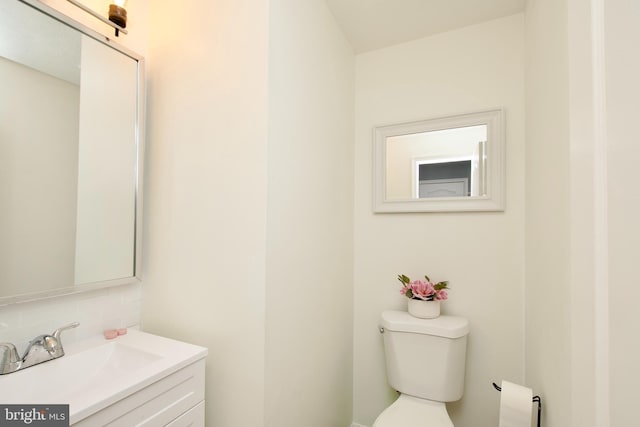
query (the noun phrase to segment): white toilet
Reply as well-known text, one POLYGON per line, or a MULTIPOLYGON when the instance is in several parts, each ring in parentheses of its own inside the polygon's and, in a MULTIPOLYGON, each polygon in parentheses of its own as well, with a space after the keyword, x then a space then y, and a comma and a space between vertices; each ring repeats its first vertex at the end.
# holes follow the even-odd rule
POLYGON ((400 393, 399 398, 379 415, 372 427, 453 427, 444 403, 460 400, 463 394, 467 336, 469 331, 468 320, 461 317, 443 315, 434 319, 419 319, 403 311, 386 311, 382 313, 381 329, 383 333, 388 383, 400 393))

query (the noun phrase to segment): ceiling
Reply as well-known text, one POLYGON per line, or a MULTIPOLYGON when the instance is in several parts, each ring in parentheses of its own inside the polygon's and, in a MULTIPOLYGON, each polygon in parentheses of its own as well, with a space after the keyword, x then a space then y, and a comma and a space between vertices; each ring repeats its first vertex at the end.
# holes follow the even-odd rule
POLYGON ((514 14, 524 10, 526 0, 326 0, 326 2, 356 53, 365 52, 421 38, 438 33, 514 14))

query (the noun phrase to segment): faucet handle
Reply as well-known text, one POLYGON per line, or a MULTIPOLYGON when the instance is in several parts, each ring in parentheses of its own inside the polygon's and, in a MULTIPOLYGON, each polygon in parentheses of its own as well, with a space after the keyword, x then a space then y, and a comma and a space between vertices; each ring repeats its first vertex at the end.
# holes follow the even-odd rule
POLYGON ((59 341, 60 339, 61 333, 66 330, 78 327, 81 324, 78 322, 73 322, 73 323, 63 326, 55 330, 52 335, 55 339, 59 341))
POLYGON ((61 333, 66 330, 70 329, 75 328, 81 324, 78 322, 73 322, 73 323, 63 326, 57 329, 53 332, 52 336, 47 337, 45 344, 45 346, 51 355, 55 358, 60 357, 64 355, 64 350, 62 344, 61 337, 61 333))

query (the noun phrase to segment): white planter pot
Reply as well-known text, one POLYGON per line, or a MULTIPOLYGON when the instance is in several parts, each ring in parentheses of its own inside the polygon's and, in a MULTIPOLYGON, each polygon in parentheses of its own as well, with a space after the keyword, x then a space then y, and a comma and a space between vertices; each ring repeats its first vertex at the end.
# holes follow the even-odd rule
POLYGON ((428 319, 437 318, 440 314, 440 300, 432 301, 427 301, 412 299, 408 299, 408 312, 413 316, 419 318, 428 319))

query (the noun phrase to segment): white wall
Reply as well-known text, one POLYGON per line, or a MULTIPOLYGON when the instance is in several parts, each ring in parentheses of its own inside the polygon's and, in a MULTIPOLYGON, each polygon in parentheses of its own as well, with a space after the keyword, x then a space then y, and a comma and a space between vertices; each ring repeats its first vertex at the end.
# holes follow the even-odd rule
POLYGON ((20 354, 24 352, 30 340, 42 334, 51 333, 57 328, 77 321, 81 323, 79 327, 63 332, 62 337, 63 344, 67 344, 102 334, 104 330, 116 328, 139 328, 141 308, 141 284, 135 284, 99 290, 15 304, 0 306, 0 342, 9 342, 15 344, 20 354))
POLYGON ((444 313, 468 317, 471 325, 468 350, 465 395, 460 402, 448 405, 455 426, 465 427, 497 425, 499 394, 492 391, 491 382, 506 379, 516 382, 523 382, 524 220, 524 23, 522 14, 509 17, 356 56, 355 226, 354 343, 354 422, 370 426, 375 418, 397 396, 386 384, 382 344, 378 328, 379 314, 386 309, 406 309, 406 299, 400 295, 396 275, 402 273, 414 278, 427 274, 435 280, 450 280, 450 300, 443 304, 444 313), (476 111, 503 106, 506 114, 507 189, 505 213, 422 214, 372 214, 372 130, 375 126, 476 111))
POLYGON ((252 425, 348 425, 351 420, 351 216, 353 81, 353 56, 322 0, 300 1, 265 2, 195 1, 184 5, 177 14, 174 7, 158 5, 151 10, 149 69, 149 110, 145 260, 145 329, 210 347, 207 369, 207 424, 222 426, 252 425))
POLYGON ((0 213, 0 280, 3 296, 26 294, 47 289, 69 286, 74 283, 74 253, 75 249, 78 141, 79 86, 4 58, 0 55, 0 81, 12 83, 3 85, 0 107, 0 183, 0 202, 2 206, 0 213))
POLYGON ((640 348, 632 338, 638 335, 637 322, 633 322, 638 294, 636 266, 640 231, 637 222, 640 209, 640 198, 633 178, 639 151, 634 139, 636 118, 640 112, 638 76, 640 65, 637 56, 629 55, 639 35, 640 7, 636 2, 623 0, 583 1, 538 0, 528 3, 527 12, 527 274, 527 331, 526 376, 546 402, 542 425, 593 427, 633 425, 638 417, 633 408, 640 371, 637 366, 640 348))
MULTIPOLYGON (((551 2, 540 8, 539 21, 531 21, 528 28, 548 34, 548 14, 555 16, 568 16, 568 20, 555 20, 554 36, 561 39, 566 31, 567 40, 545 40, 561 49, 544 48, 546 56, 550 51, 559 56, 566 49, 566 57, 561 66, 545 76, 564 86, 563 90, 543 92, 544 97, 533 97, 534 102, 541 102, 536 108, 548 111, 551 105, 563 105, 568 111, 553 110, 557 124, 569 119, 569 136, 563 134, 556 140, 558 151, 563 152, 562 161, 568 162, 564 167, 567 171, 566 200, 556 199, 564 208, 569 207, 568 218, 570 228, 553 243, 559 247, 566 247, 568 242, 570 255, 568 262, 570 278, 563 277, 559 290, 565 302, 555 306, 555 312, 564 315, 557 318, 554 340, 559 346, 540 346, 540 342, 531 342, 528 373, 531 365, 545 372, 538 378, 531 378, 536 382, 546 381, 539 386, 546 399, 560 402, 544 414, 545 422, 557 426, 606 427, 608 414, 601 414, 602 405, 608 406, 609 393, 607 384, 601 383, 598 352, 608 352, 608 339, 601 334, 599 307, 606 307, 602 292, 607 290, 602 275, 606 273, 606 245, 602 228, 606 206, 606 181, 602 181, 600 170, 606 161, 606 156, 602 156, 601 115, 596 105, 602 102, 602 94, 598 93, 599 71, 593 67, 597 63, 595 23, 597 19, 592 10, 594 2, 570 0, 565 4, 551 2), (558 361, 552 370, 541 366, 541 361, 558 361), (570 318, 570 330, 563 322, 570 318)), ((542 314, 543 306, 530 309, 544 324, 532 324, 532 328, 547 327, 548 314, 542 314)), ((528 239, 534 244, 538 238, 533 233, 528 239)), ((545 83, 532 75, 531 82, 545 83)), ((545 126, 544 122, 534 122, 536 126, 545 126)), ((532 170, 540 170, 540 166, 532 165, 532 170)))
POLYGON ((267 64, 268 10, 266 1, 232 0, 195 0, 176 4, 156 1, 149 11, 148 98, 144 259, 144 328, 148 331, 209 347, 206 371, 206 414, 208 426, 260 426, 264 418, 265 251, 267 176, 267 64))
POLYGON ((323 0, 270 0, 269 56, 269 107, 266 316, 265 373, 266 427, 346 427, 350 425, 352 413, 352 362, 353 168, 354 56, 323 0))
POLYGON ((570 211, 569 114, 568 21, 566 1, 530 1, 526 11, 527 35, 527 81, 526 208, 526 270, 527 274, 526 311, 526 378, 529 386, 544 398, 543 426, 570 426, 570 411, 571 367, 570 363, 571 293, 570 211))

